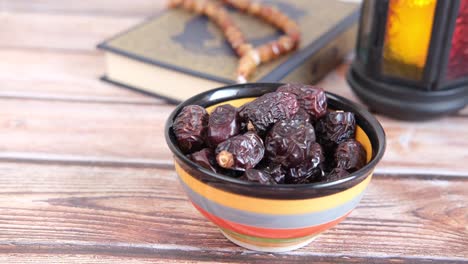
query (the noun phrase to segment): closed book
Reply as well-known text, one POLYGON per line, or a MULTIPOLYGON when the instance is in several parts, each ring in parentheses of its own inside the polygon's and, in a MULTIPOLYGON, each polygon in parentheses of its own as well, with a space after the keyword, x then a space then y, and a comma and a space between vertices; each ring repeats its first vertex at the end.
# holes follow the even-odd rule
MULTIPOLYGON (((236 82, 235 73, 238 63, 238 58, 224 38, 222 33, 217 26, 204 16, 197 15, 181 9, 166 9, 144 22, 98 45, 105 52, 106 70, 103 80, 128 88, 167 99, 172 102, 180 102, 194 95, 217 87, 236 82)), ((263 0, 262 3, 274 6, 296 21, 300 27, 302 35, 300 46, 296 51, 271 62, 259 66, 248 82, 290 82, 315 83, 338 64, 354 48, 359 14, 359 5, 348 1, 294 0, 263 0)), ((228 9, 233 19, 237 23, 249 42, 257 46, 277 39, 282 33, 258 18, 247 15, 232 9, 228 9)))

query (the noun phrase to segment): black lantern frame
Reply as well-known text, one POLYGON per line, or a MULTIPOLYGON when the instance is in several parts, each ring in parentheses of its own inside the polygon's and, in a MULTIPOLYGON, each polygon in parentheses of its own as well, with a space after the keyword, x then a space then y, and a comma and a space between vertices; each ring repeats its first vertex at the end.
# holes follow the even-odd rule
POLYGON ((418 120, 428 119, 456 112, 466 106, 468 102, 468 68, 465 75, 452 80, 446 79, 452 40, 457 19, 462 2, 467 0, 437 1, 432 25, 431 35, 425 64, 418 80, 408 78, 391 76, 383 72, 383 51, 387 21, 387 17, 390 0, 365 0, 362 6, 361 15, 355 59, 346 77, 350 85, 359 98, 367 104, 371 109, 384 114, 401 119, 418 120))

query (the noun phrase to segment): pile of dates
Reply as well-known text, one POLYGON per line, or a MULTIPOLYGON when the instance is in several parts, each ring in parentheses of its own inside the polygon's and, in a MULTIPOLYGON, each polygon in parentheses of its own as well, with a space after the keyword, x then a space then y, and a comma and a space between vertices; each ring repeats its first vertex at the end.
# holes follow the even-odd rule
POLYGON ((184 107, 174 121, 173 128, 179 146, 189 159, 203 167, 212 171, 244 180, 264 184, 302 184, 338 180, 363 167, 366 163, 366 152, 362 145, 355 139, 355 115, 350 112, 328 110, 325 92, 321 88, 300 84, 285 84, 272 93, 268 93, 238 108, 228 104, 217 106, 210 115, 202 106, 192 105, 184 107))

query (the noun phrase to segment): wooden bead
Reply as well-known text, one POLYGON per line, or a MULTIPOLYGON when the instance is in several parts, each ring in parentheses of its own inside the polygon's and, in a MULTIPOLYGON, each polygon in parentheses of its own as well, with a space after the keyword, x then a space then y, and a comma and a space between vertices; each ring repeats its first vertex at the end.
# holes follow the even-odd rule
POLYGON ((247 9, 250 4, 250 0, 239 0, 235 1, 231 0, 225 0, 224 2, 233 6, 243 11, 247 10, 247 9))
POLYGON ((251 3, 248 8, 247 11, 250 14, 254 16, 259 15, 261 11, 261 5, 259 3, 255 2, 256 3, 251 3))
POLYGON ((237 55, 238 53, 241 57, 245 55, 249 50, 253 49, 252 45, 250 44, 245 43, 245 44, 240 45, 237 51, 237 55))
POLYGON ((279 46, 277 42, 275 41, 269 44, 271 49, 273 53, 273 58, 278 58, 281 53, 280 47, 279 46))
POLYGON ((294 49, 295 46, 293 40, 288 36, 283 36, 279 38, 278 43, 281 49, 282 49, 282 53, 286 53, 294 49))
POLYGON ((293 20, 289 20, 285 23, 284 27, 285 31, 287 29, 292 30, 294 29, 299 30, 299 27, 296 22, 292 21, 293 20))
POLYGON ((261 6, 260 14, 258 15, 262 16, 260 17, 266 20, 270 20, 271 18, 272 11, 271 8, 272 7, 264 6, 262 8, 261 6))
POLYGON ((231 28, 233 29, 228 32, 225 32, 225 35, 228 41, 231 45, 235 45, 235 48, 244 42, 244 38, 242 33, 236 28, 231 28))
POLYGON ((242 39, 237 39, 233 41, 229 41, 229 42, 231 46, 236 52, 236 54, 240 55, 239 56, 241 55, 237 52, 238 48, 239 47, 245 43, 245 41, 242 37, 242 39))
POLYGON ((194 11, 195 1, 196 0, 184 0, 182 5, 184 9, 191 10, 189 11, 194 11))
POLYGON ((270 24, 277 26, 276 25, 279 18, 282 14, 278 9, 276 6, 272 6, 274 7, 271 7, 271 13, 268 19, 270 24))
POLYGON ((175 8, 180 6, 181 4, 182 6, 183 0, 170 0, 168 4, 169 7, 171 8, 175 8))
POLYGON ((259 47, 258 50, 260 57, 260 58, 263 63, 268 62, 272 60, 274 55, 272 50, 270 46, 268 45, 263 45, 259 47))
POLYGON ((286 30, 286 34, 294 41, 296 45, 300 42, 301 35, 299 31, 294 29, 292 29, 287 31, 286 30))
POLYGON ((255 64, 257 67, 261 62, 261 60, 258 50, 254 49, 249 50, 246 54, 246 56, 248 56, 255 64))
POLYGON ((221 23, 217 24, 221 27, 222 31, 227 31, 230 27, 234 27, 237 28, 232 20, 228 17, 222 21, 219 22, 221 23))
POLYGON ((221 24, 223 20, 227 19, 228 15, 226 11, 223 9, 219 8, 215 14, 215 16, 213 18, 215 22, 215 23, 220 24, 221 24))
POLYGON ((235 49, 244 43, 245 43, 245 41, 243 37, 243 36, 238 37, 234 37, 230 36, 229 38, 228 36, 226 37, 232 48, 235 49))
POLYGON ((225 35, 242 35, 242 34, 238 28, 234 26, 232 26, 228 28, 224 31, 225 35))
POLYGON ((212 19, 213 19, 217 11, 217 7, 216 4, 212 3, 213 2, 208 2, 205 7, 204 13, 209 17, 212 19))
POLYGON ((265 19, 266 22, 270 24, 275 26, 277 22, 277 16, 276 18, 275 14, 272 13, 271 15, 266 18, 265 19))
POLYGON ((284 29, 284 27, 289 20, 289 17, 282 13, 279 13, 276 18, 275 22, 275 26, 277 26, 279 28, 284 29))
POLYGON ((246 79, 248 79, 251 74, 256 70, 256 64, 254 60, 249 56, 242 56, 240 60, 237 72, 237 76, 242 76, 246 79))
POLYGON ((194 10, 197 14, 202 14, 204 13, 204 9, 206 5, 207 0, 197 0, 199 1, 195 1, 194 10))

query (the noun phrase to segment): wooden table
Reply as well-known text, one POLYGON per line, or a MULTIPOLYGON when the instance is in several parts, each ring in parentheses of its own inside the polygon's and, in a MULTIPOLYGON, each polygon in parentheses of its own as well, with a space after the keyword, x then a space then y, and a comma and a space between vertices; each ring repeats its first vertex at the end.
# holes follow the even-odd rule
MULTIPOLYGON (((258 262, 281 263, 286 261, 316 263, 468 263, 468 110, 464 109, 459 114, 434 121, 421 123, 402 122, 378 116, 386 131, 388 139, 387 151, 366 194, 357 209, 343 222, 303 249, 283 254, 264 254, 247 251, 228 242, 215 227, 194 210, 185 197, 176 179, 170 153, 163 139, 163 122, 174 107, 159 100, 99 82, 98 77, 104 70, 102 54, 94 48, 98 42, 140 21, 161 7, 162 0, 90 0, 74 1, 46 0, 40 1, 6 0, 0 4, 0 85, 0 263, 112 263, 228 262, 233 263, 258 262)), ((342 65, 321 83, 326 89, 356 100, 342 77, 348 66, 342 65)))

